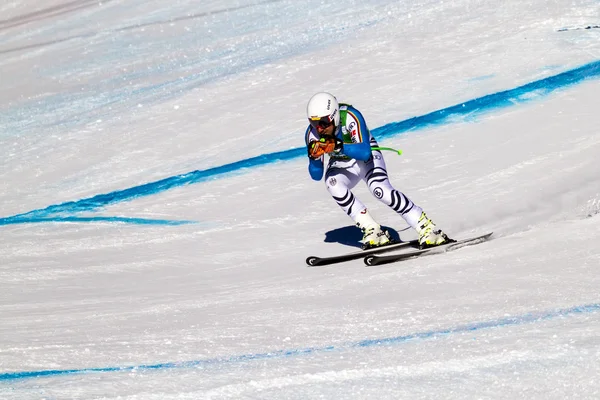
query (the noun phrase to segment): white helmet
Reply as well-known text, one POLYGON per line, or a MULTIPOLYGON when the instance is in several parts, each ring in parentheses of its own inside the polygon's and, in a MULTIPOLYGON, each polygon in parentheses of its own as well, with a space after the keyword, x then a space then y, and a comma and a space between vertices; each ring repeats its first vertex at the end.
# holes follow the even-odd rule
POLYGON ((334 127, 338 127, 340 119, 339 106, 337 99, 329 93, 325 92, 319 92, 312 96, 307 105, 307 116, 311 125, 316 128, 319 124, 323 127, 328 127, 333 121, 334 127))

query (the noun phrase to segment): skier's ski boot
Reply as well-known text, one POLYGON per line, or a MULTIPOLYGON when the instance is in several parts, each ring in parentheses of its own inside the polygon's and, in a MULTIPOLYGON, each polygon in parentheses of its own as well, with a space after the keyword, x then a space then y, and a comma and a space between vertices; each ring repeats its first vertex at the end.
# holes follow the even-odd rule
POLYGON ((358 225, 363 232, 362 246, 363 250, 387 245, 393 243, 388 231, 381 229, 380 225, 376 224, 363 228, 359 225, 358 225))
POLYGON ((454 241, 447 236, 441 229, 437 228, 435 224, 428 218, 423 211, 418 221, 417 231, 419 235, 419 247, 422 249, 449 243, 454 241))

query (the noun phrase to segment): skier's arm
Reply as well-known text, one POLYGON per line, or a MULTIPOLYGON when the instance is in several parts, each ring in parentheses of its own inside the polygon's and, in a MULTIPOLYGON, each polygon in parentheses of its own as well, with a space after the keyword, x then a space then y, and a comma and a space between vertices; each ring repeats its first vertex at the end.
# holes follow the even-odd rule
POLYGON ((351 137, 352 143, 345 143, 342 150, 344 154, 351 158, 363 161, 367 161, 371 157, 370 134, 365 121, 361 113, 352 106, 348 106, 345 124, 345 128, 347 132, 351 137))
POLYGON ((368 141, 364 142, 349 144, 343 144, 343 153, 351 158, 363 161, 367 161, 371 156, 371 147, 368 141))
POLYGON ((324 164, 323 162, 324 156, 321 156, 315 159, 310 157, 311 151, 310 142, 318 139, 311 133, 310 125, 306 130, 305 137, 305 143, 307 148, 307 152, 309 160, 308 170, 310 175, 313 180, 317 181, 321 181, 324 171, 324 164))
POLYGON ((320 158, 315 160, 316 159, 310 159, 309 157, 309 164, 308 168, 311 178, 316 181, 320 181, 323 175, 324 169, 323 161, 323 157, 320 158))

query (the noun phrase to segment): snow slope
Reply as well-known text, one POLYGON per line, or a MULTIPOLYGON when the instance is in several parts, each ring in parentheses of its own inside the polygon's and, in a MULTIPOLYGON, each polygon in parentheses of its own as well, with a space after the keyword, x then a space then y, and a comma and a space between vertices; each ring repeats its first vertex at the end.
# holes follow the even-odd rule
MULTIPOLYGON (((0 323, 0 397, 4 399, 304 399, 548 398, 600 398, 600 347, 599 248, 594 244, 600 232, 600 137, 597 99, 600 88, 600 28, 600 3, 596 0, 527 0, 500 5, 480 0, 348 1, 343 4, 287 1, 57 1, 8 0, 0 5, 0 323), (428 212, 434 221, 455 238, 494 230, 494 240, 443 255, 366 269, 361 260, 319 268, 305 268, 304 258, 356 250, 350 245, 361 236, 319 183, 309 179, 303 143, 306 100, 322 89, 359 108, 381 145, 403 149, 403 156, 385 153, 392 183, 428 212)), ((401 219, 360 186, 355 191, 382 224, 395 229, 404 240, 416 236, 401 219)))

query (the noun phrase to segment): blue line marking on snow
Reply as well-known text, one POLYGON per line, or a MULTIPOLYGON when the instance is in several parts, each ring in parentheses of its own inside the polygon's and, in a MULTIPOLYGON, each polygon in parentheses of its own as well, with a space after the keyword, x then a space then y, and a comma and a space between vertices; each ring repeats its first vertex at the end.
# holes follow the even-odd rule
MULTIPOLYGON (((450 123, 463 115, 470 117, 488 112, 493 109, 503 108, 526 102, 546 96, 555 91, 594 78, 600 77, 600 60, 577 68, 512 89, 488 95, 413 118, 388 124, 371 130, 378 139, 395 136, 406 132, 444 123, 450 123)), ((247 168, 257 167, 281 161, 285 161, 306 156, 306 149, 303 147, 262 155, 204 170, 198 170, 133 187, 76 201, 68 202, 10 217, 0 218, 0 226, 9 224, 30 222, 34 219, 50 218, 58 214, 70 214, 94 211, 111 204, 128 201, 141 197, 157 194, 173 188, 205 181, 247 168)))
POLYGON ((258 360, 266 360, 282 358, 287 358, 305 355, 317 355, 324 352, 335 351, 350 351, 354 349, 382 346, 399 345, 414 340, 424 340, 436 337, 475 332, 487 329, 523 325, 561 318, 593 313, 600 311, 600 304, 596 303, 551 311, 527 313, 522 315, 475 323, 441 330, 420 332, 401 336, 364 340, 343 345, 332 345, 299 349, 277 350, 270 352, 240 355, 232 356, 228 358, 219 358, 180 362, 170 362, 144 365, 117 367, 91 368, 59 370, 46 370, 0 373, 0 382, 32 378, 55 377, 60 376, 93 373, 128 372, 210 367, 215 365, 221 366, 258 360))
POLYGON ((0 225, 7 225, 31 223, 58 222, 87 223, 91 222, 108 223, 119 223, 139 225, 153 225, 176 226, 180 225, 193 224, 197 223, 196 221, 176 220, 151 219, 141 218, 119 217, 106 217, 102 216, 84 217, 69 216, 63 217, 37 217, 33 216, 29 217, 22 217, 16 216, 0 219, 0 225))
POLYGON ((392 136, 404 132, 442 123, 453 117, 485 113, 492 109, 500 109, 529 101, 546 96, 557 90, 580 83, 586 80, 600 77, 600 61, 596 61, 575 69, 533 82, 513 89, 495 93, 426 114, 399 122, 388 124, 372 131, 377 138, 392 136))
POLYGON ((65 214, 94 211, 108 205, 131 200, 141 197, 159 193, 177 187, 209 180, 216 176, 238 171, 244 168, 251 168, 281 160, 284 161, 306 154, 304 147, 255 157, 200 171, 198 170, 123 190, 99 195, 89 198, 50 206, 46 208, 32 211, 26 213, 0 219, 0 226, 9 224, 22 223, 35 219, 46 219, 57 214, 65 214))

